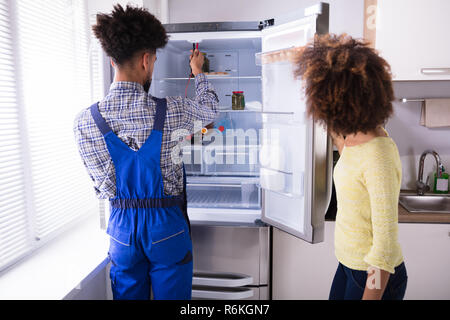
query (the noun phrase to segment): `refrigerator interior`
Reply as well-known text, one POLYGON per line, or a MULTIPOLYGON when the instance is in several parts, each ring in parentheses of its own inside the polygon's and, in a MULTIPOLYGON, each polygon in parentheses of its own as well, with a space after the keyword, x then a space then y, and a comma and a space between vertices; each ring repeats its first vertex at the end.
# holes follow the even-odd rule
MULTIPOLYGON (((199 42, 199 51, 207 53, 206 57, 210 60, 210 72, 227 72, 225 76, 212 76, 208 77, 213 84, 217 92, 221 109, 231 109, 231 96, 233 91, 244 91, 246 101, 261 101, 261 68, 255 64, 255 54, 261 51, 261 38, 232 39, 207 39, 199 42)), ((185 40, 169 40, 167 46, 157 52, 157 59, 152 84, 152 94, 158 97, 171 96, 178 96, 185 91, 190 73, 189 56, 195 41, 185 40)), ((194 97, 195 88, 193 78, 188 85, 187 97, 194 97)))
POLYGON ((151 91, 152 95, 159 97, 178 96, 186 92, 188 98, 195 98, 195 80, 190 76, 189 56, 195 42, 199 42, 199 50, 205 53, 209 61, 210 73, 206 75, 218 93, 220 114, 216 121, 209 126, 206 134, 197 134, 189 141, 184 141, 182 148, 188 183, 187 193, 189 208, 220 209, 261 210, 261 193, 259 181, 260 168, 259 163, 259 131, 262 127, 262 118, 261 67, 255 63, 255 54, 261 51, 261 36, 242 38, 221 38, 220 31, 215 39, 211 35, 206 39, 198 40, 202 36, 197 34, 197 40, 189 40, 188 34, 184 40, 178 34, 175 40, 170 40, 166 47, 158 51, 151 91), (243 110, 232 110, 232 91, 243 91, 247 107, 243 110), (214 75, 215 72, 226 73, 226 75, 214 75))

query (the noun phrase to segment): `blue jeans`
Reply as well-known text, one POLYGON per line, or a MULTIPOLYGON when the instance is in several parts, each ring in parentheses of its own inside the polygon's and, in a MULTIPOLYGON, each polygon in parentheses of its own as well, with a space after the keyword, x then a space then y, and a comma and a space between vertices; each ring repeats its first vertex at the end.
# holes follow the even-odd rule
MULTIPOLYGON (((365 289, 367 278, 367 272, 365 271, 353 270, 339 263, 336 273, 333 280, 332 286, 330 291, 329 300, 361 300, 365 289)), ((403 262, 395 268, 395 273, 390 275, 382 300, 403 300, 407 285, 407 274, 405 264, 403 262)))

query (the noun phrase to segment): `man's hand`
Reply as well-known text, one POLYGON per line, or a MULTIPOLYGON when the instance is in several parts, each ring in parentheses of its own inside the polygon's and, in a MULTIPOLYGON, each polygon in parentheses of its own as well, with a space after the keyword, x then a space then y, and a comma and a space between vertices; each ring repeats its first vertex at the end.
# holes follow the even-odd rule
POLYGON ((204 56, 200 51, 196 49, 194 52, 191 49, 190 64, 191 68, 194 75, 195 76, 201 73, 202 73, 202 69, 204 62, 204 56))

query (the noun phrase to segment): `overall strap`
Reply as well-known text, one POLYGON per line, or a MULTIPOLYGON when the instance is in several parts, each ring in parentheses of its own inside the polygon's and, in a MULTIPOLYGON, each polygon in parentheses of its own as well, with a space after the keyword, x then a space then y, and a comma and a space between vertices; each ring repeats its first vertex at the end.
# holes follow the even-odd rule
POLYGON ((106 120, 105 120, 100 113, 98 103, 94 103, 90 108, 90 111, 93 118, 97 126, 103 135, 105 135, 113 130, 107 125, 106 120))
POLYGON ((167 100, 154 97, 151 98, 156 102, 156 112, 154 121, 153 130, 161 131, 162 132, 163 130, 166 117, 167 104, 167 100))

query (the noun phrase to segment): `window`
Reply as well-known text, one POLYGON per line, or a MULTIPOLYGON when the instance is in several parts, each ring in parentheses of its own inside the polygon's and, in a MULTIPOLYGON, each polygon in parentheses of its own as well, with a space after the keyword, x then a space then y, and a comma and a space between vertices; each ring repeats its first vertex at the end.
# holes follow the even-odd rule
POLYGON ((22 158, 21 149, 22 145, 16 85, 16 79, 13 40, 10 24, 8 4, 6 0, 0 0, 0 268, 12 262, 29 251, 30 243, 28 228, 27 206, 25 192, 24 164, 22 158))
POLYGON ((86 0, 0 0, 0 200, 0 269, 5 268, 67 228, 74 222, 99 210, 91 182, 79 157, 74 140, 72 128, 76 114, 90 105, 93 97, 92 81, 95 71, 91 70, 89 53, 90 37, 86 0))

